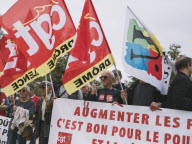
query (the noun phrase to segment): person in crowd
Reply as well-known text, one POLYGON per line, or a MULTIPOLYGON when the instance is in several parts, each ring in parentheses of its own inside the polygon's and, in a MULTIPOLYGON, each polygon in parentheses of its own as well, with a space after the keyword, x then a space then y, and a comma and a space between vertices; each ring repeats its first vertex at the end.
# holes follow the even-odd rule
POLYGON ((89 98, 91 85, 88 83, 88 84, 82 87, 81 90, 81 91, 83 95, 83 100, 88 100, 89 98))
MULTIPOLYGON (((55 90, 57 98, 63 98, 72 99, 83 100, 83 95, 81 91, 82 90, 78 90, 73 93, 70 95, 68 93, 63 85, 62 81, 57 84, 55 84, 55 90)), ((62 73, 62 76, 64 76, 65 70, 64 68, 61 73, 62 73)))
POLYGON ((126 84, 121 82, 122 76, 122 74, 120 70, 113 69, 115 70, 111 71, 114 73, 115 77, 115 82, 113 83, 113 87, 121 91, 123 87, 124 92, 125 91, 127 95, 127 101, 126 99, 127 103, 127 104, 131 104, 131 100, 132 101, 130 96, 128 95, 129 91, 129 88, 125 85, 126 84))
POLYGON ((131 104, 133 105, 144 106, 148 106, 152 105, 157 107, 161 107, 162 103, 165 102, 166 98, 166 96, 162 95, 161 94, 159 90, 150 84, 145 82, 141 80, 136 80, 130 87, 130 96, 132 100, 131 104))
POLYGON ((39 86, 41 98, 39 99, 36 107, 35 118, 35 137, 38 138, 39 138, 39 144, 48 144, 48 141, 50 129, 51 116, 52 112, 53 102, 54 98, 52 90, 52 86, 50 82, 48 81, 42 81, 39 86), (47 87, 47 91, 46 89, 47 87))
POLYGON ((30 98, 34 101, 35 109, 38 101, 38 99, 41 97, 36 96, 35 93, 35 89, 34 85, 31 84, 29 87, 30 87, 30 98))
POLYGON ((188 57, 184 56, 182 56, 176 61, 175 65, 177 72, 178 72, 171 84, 169 88, 168 92, 167 103, 166 101, 165 106, 166 108, 182 110, 192 111, 192 83, 190 79, 192 72, 192 59, 188 57))
POLYGON ((127 97, 126 93, 123 90, 122 92, 112 87, 112 83, 113 84, 115 80, 115 76, 114 76, 113 72, 109 71, 105 71, 100 77, 101 83, 103 87, 102 89, 98 89, 97 91, 96 85, 92 86, 92 89, 91 94, 89 100, 92 101, 104 102, 108 103, 119 102, 117 103, 121 104, 125 103, 125 100, 127 97))
POLYGON ((10 103, 8 97, 6 97, 5 93, 1 92, 0 93, 0 116, 5 116, 8 114, 5 112, 10 110, 10 103))
POLYGON ((27 134, 23 132, 25 127, 29 126, 30 122, 30 119, 32 119, 34 112, 34 103, 30 98, 29 94, 30 92, 30 88, 27 86, 26 86, 19 91, 20 99, 16 100, 15 101, 15 105, 12 106, 11 114, 12 116, 9 129, 8 131, 8 135, 7 144, 16 144, 16 138, 18 142, 20 144, 26 144, 26 140, 24 136, 27 134), (21 125, 21 124, 22 124, 22 128, 21 125), (19 123, 21 122, 23 123, 19 123), (20 124, 20 128, 19 126, 20 124))

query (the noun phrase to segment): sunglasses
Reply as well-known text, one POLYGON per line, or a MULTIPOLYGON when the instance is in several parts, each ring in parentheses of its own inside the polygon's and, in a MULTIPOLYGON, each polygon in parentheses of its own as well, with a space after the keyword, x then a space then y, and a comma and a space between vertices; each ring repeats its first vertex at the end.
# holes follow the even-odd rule
POLYGON ((109 77, 111 76, 100 76, 100 78, 99 76, 100 80, 105 80, 109 77))
POLYGON ((21 90, 18 92, 26 92, 26 90, 21 90))
POLYGON ((45 89, 45 86, 40 86, 42 87, 38 87, 41 89, 45 89))

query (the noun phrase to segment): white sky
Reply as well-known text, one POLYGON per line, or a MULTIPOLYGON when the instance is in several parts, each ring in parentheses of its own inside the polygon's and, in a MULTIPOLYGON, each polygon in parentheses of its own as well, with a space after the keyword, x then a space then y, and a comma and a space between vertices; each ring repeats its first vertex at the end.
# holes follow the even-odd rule
MULTIPOLYGON (((192 57, 192 23, 192 0, 92 0, 96 10, 105 34, 117 64, 117 68, 122 70, 121 57, 121 50, 123 39, 124 32, 125 11, 127 4, 132 10, 149 29, 155 34, 162 46, 166 49, 168 49, 170 44, 174 44, 173 43, 181 45, 182 54, 192 57)), ((66 3, 75 25, 77 26, 79 22, 84 3, 85 0, 65 0, 66 3)), ((0 0, 0 14, 2 14, 17 0, 0 0)))

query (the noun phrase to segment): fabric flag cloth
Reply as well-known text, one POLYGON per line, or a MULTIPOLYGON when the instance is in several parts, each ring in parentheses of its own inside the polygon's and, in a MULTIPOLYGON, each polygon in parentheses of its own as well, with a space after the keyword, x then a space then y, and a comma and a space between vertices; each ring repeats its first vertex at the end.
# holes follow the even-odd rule
POLYGON ((10 45, 13 45, 9 42, 10 40, 8 35, 4 35, 2 38, 1 40, 0 38, 0 74, 1 72, 0 76, 2 73, 8 58, 10 54, 12 46, 11 48, 10 45))
POLYGON ((65 3, 63 0, 56 0, 58 1, 50 0, 19 0, 2 16, 0 18, 0 25, 10 34, 11 34, 13 39, 17 45, 18 48, 30 62, 32 67, 36 69, 41 76, 43 76, 53 70, 56 64, 58 58, 62 56, 71 50, 74 36, 76 32, 76 30, 69 13, 65 3))
POLYGON ((122 59, 124 68, 127 73, 136 78, 146 82, 154 86, 161 91, 162 94, 167 94, 167 89, 171 73, 171 67, 168 62, 165 56, 163 55, 162 50, 163 49, 156 38, 154 34, 147 29, 145 25, 141 22, 131 10, 128 6, 126 12, 125 28, 124 32, 125 32, 123 44, 122 59))
POLYGON ((112 54, 104 34, 95 10, 91 0, 86 0, 84 6, 79 26, 77 30, 75 41, 69 57, 67 67, 64 74, 63 78, 63 82, 64 86, 69 94, 71 94, 85 85, 96 78, 96 77, 107 69, 115 63, 112 54))
POLYGON ((30 82, 36 78, 40 77, 39 76, 34 69, 32 69, 30 64, 27 60, 23 53, 19 51, 16 47, 16 44, 10 39, 9 39, 6 44, 8 49, 10 50, 10 54, 4 67, 2 76, 0 78, 0 86, 3 90, 7 96, 13 94, 19 90, 19 86, 21 88, 27 84, 24 83, 29 82, 30 82), (29 75, 25 74, 30 68, 30 72, 29 75), (23 78, 20 78, 21 77, 23 78))
POLYGON ((58 1, 50 0, 19 0, 2 16, 0 18, 0 24, 9 34, 17 46, 18 56, 12 57, 10 58, 11 64, 7 65, 8 70, 4 68, 4 78, 3 80, 7 79, 6 84, 2 84, 5 92, 10 89, 6 95, 10 95, 19 90, 33 80, 50 72, 54 69, 58 58, 62 56, 71 50, 75 33, 76 33, 76 30, 69 13, 66 5, 63 0, 56 0, 58 1), (16 72, 16 73, 10 76, 6 74, 16 72), (25 66, 27 62, 27 67, 25 66))

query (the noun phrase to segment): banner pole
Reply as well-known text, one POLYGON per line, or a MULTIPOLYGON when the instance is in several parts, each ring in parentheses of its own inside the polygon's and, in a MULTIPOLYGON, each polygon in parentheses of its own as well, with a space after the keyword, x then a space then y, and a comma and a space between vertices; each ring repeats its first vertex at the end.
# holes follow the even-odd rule
POLYGON ((47 95, 47 74, 46 73, 45 78, 46 88, 45 86, 46 89, 46 97, 47 95))
POLYGON ((56 97, 53 85, 51 73, 49 75, 52 87, 53 95, 55 97, 56 97))
MULTIPOLYGON (((120 80, 120 77, 116 67, 116 64, 114 64, 115 69, 117 74, 119 84, 120 84, 122 90, 125 92, 123 88, 122 84, 120 80)), ((126 97, 125 99, 124 99, 126 104, 128 104, 127 101, 126 97)))

